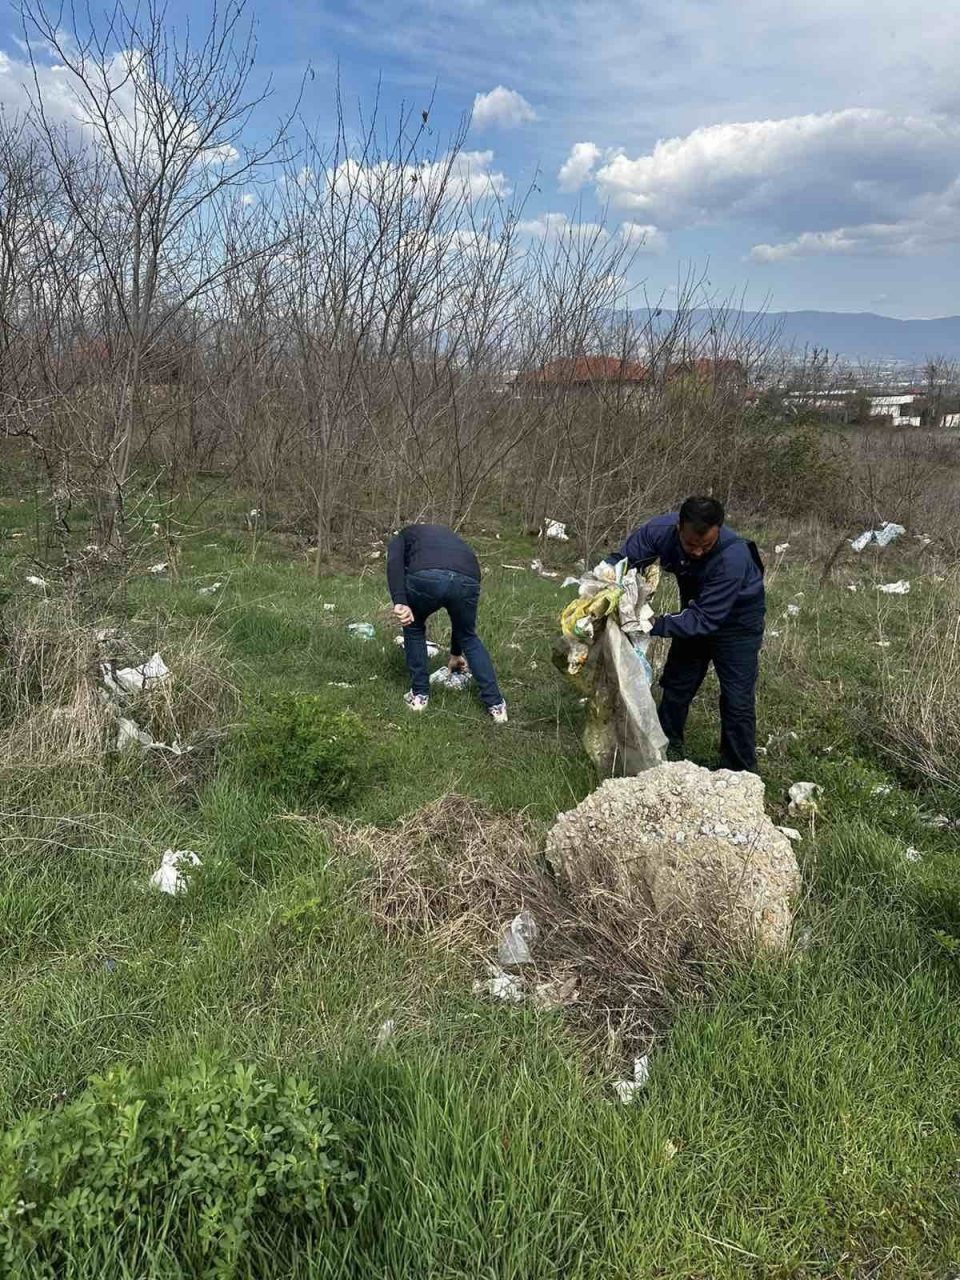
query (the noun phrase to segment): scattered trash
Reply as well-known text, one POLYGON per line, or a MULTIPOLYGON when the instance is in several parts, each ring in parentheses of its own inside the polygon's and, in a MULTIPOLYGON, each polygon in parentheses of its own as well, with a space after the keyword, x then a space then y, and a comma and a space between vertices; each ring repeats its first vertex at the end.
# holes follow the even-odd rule
POLYGON ((259 508, 254 508, 249 511, 248 516, 252 519, 256 519, 260 517, 262 513, 259 508))
POLYGON ((770 629, 766 633, 769 638, 780 638, 781 634, 780 630, 774 629, 770 629))
POLYGON ((786 608, 786 614, 789 616, 798 616, 801 611, 800 605, 795 603, 789 603, 786 608))
POLYGON ((887 640, 880 640, 875 642, 876 647, 879 647, 885 649, 891 647, 891 641, 887 640))
POLYGON ((333 612, 336 608, 336 603, 324 603, 323 608, 325 612, 333 612))
POLYGON ((807 924, 798 932, 795 945, 797 950, 804 952, 810 950, 813 936, 811 927, 807 924))
POLYGON ((327 681, 327 687, 330 687, 344 689, 350 689, 355 688, 355 685, 348 682, 340 681, 327 681))
POLYGON ((574 970, 563 972, 551 979, 536 985, 533 992, 533 998, 536 1005, 545 1010, 555 1010, 575 1002, 579 996, 579 978, 574 970))
POLYGON ((511 1003, 521 1003, 524 998, 524 989, 518 978, 505 972, 497 965, 490 965, 489 970, 491 975, 488 979, 475 981, 472 989, 474 994, 487 994, 493 998, 511 1003))
POLYGON ((159 562, 148 567, 148 572, 153 575, 159 575, 167 571, 169 567, 168 562, 159 562))
POLYGON ((202 864, 197 854, 191 851, 168 849, 163 853, 160 866, 150 879, 150 885, 169 895, 176 895, 185 893, 189 884, 182 868, 198 867, 202 864))
POLYGON ((546 538, 554 540, 565 541, 569 540, 565 523, 555 520, 548 520, 546 524, 546 538))
POLYGON ((199 588, 197 593, 202 596, 206 596, 214 594, 222 588, 223 584, 220 580, 208 586, 199 588))
POLYGON ((541 559, 535 559, 531 561, 529 568, 539 576, 546 579, 555 579, 559 577, 559 573, 545 570, 541 559))
POLYGON ((859 589, 858 584, 852 583, 848 583, 846 587, 847 590, 852 593, 856 593, 859 589))
POLYGON ((649 1059, 647 1054, 634 1059, 633 1080, 621 1080, 614 1082, 613 1087, 623 1105, 628 1105, 633 1102, 637 1093, 645 1087, 649 1079, 649 1059))
POLYGON ((101 673, 103 681, 109 692, 121 697, 127 694, 131 694, 147 690, 166 681, 172 674, 163 661, 159 653, 154 653, 148 660, 136 667, 131 667, 115 670, 107 663, 101 665, 101 673))
MULTIPOLYGON (((366 622, 361 623, 354 623, 348 624, 346 629, 353 637, 366 641, 374 640, 376 632, 373 624, 366 622)), ((402 638, 399 638, 402 642, 402 638)))
POLYGON ((788 810, 792 813, 816 810, 815 797, 822 793, 822 787, 818 784, 810 782, 799 782, 791 785, 788 792, 789 800, 788 810))
POLYGON ((150 734, 140 730, 134 721, 121 717, 118 721, 118 734, 116 744, 116 749, 121 752, 135 746, 147 748, 154 745, 154 740, 150 734))
POLYGON ((783 542, 785 543, 776 544, 774 549, 777 556, 781 555, 790 549, 790 542, 783 542))
POLYGON ((115 972, 117 967, 117 961, 111 957, 106 957, 103 962, 103 966, 104 970, 110 973, 115 972))
POLYGON ((120 628, 116 627, 99 628, 95 634, 96 641, 101 644, 116 641, 120 639, 121 633, 120 628))
POLYGON ((895 595, 907 595, 910 591, 910 582, 906 580, 899 580, 892 583, 881 585, 877 588, 881 593, 895 595))
POLYGON ((925 535, 917 534, 916 537, 920 545, 921 550, 925 549, 932 541, 930 537, 925 535))
POLYGON ((498 960, 501 966, 513 966, 529 964, 533 960, 529 945, 536 941, 539 930, 533 915, 525 908, 503 929, 498 945, 498 960))
POLYGON ((906 531, 904 526, 895 523, 883 522, 879 529, 865 531, 853 539, 849 540, 851 548, 856 552, 860 552, 872 542, 881 547, 885 547, 906 531))
POLYGON ((395 1020, 391 1018, 387 1018, 379 1027, 375 1042, 375 1050, 379 1051, 383 1049, 393 1037, 395 1033, 395 1020))
POLYGON ((679 1150, 678 1146, 671 1139, 666 1139, 663 1145, 663 1154, 665 1159, 669 1161, 675 1158, 679 1150))
POLYGON ((871 789, 871 795, 876 796, 887 796, 892 792, 893 788, 891 784, 878 784, 871 789))
POLYGON ((380 558, 383 553, 379 550, 375 550, 369 553, 368 559, 372 560, 376 560, 380 558))
MULTIPOLYGON (((439 654, 439 646, 433 642, 427 640, 427 649, 428 657, 432 659, 439 654)), ((404 643, 404 636, 401 634, 396 636, 394 642, 397 647, 403 647, 404 643)))
POLYGON ((792 843, 800 842, 802 838, 801 832, 794 828, 786 826, 777 826, 776 829, 788 839, 792 843))
POLYGON ((566 589, 572 586, 580 587, 580 579, 573 576, 567 576, 561 584, 561 589, 566 589))
POLYGON ((912 846, 908 846, 904 852, 904 857, 908 862, 915 863, 920 861, 922 857, 921 851, 912 846))
POLYGON ((24 579, 27 583, 45 590, 47 586, 46 580, 41 577, 33 575, 29 575, 24 579))
POLYGON ((473 680, 472 674, 466 670, 451 670, 446 664, 433 672, 430 677, 430 684, 446 688, 455 691, 463 691, 473 680))

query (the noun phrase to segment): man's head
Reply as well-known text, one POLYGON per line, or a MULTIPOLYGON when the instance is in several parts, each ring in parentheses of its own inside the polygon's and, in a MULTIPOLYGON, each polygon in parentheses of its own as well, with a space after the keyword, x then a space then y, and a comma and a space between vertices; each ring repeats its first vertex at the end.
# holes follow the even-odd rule
POLYGON ((693 496, 687 498, 680 507, 678 519, 678 536, 684 552, 693 559, 699 559, 712 550, 716 543, 725 517, 723 505, 713 498, 693 496))

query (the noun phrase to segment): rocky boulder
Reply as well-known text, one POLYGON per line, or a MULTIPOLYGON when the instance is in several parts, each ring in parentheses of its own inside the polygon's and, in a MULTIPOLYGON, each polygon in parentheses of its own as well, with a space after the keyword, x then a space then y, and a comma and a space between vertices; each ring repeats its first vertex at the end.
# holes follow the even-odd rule
POLYGON ((800 875, 791 844, 765 813, 763 784, 757 775, 720 770, 715 773, 685 761, 663 764, 633 777, 606 780, 576 808, 561 815, 547 838, 547 859, 574 898, 598 900, 605 892, 637 905, 638 917, 654 915, 687 934, 691 943, 698 948, 724 942, 741 951, 755 944, 783 948, 790 935, 793 903, 800 889, 800 875))

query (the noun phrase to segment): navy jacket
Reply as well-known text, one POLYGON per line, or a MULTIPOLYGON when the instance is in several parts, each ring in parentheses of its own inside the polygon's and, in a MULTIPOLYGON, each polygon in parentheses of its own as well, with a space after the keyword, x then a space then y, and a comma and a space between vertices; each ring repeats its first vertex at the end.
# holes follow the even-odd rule
POLYGON ((393 604, 409 605, 406 587, 406 574, 429 569, 440 569, 456 572, 479 581, 481 576, 479 563, 475 554, 467 543, 446 526, 433 524, 415 524, 403 528, 390 542, 387 554, 387 580, 393 604))
POLYGON ((713 634, 722 629, 762 630, 765 608, 765 594, 763 576, 756 548, 726 526, 721 526, 717 543, 711 551, 699 559, 687 557, 679 540, 676 513, 669 513, 650 520, 632 532, 619 552, 606 558, 613 564, 626 557, 630 568, 645 568, 658 560, 663 569, 677 577, 682 607, 679 613, 660 616, 654 623, 652 634, 672 638, 692 639, 713 634))

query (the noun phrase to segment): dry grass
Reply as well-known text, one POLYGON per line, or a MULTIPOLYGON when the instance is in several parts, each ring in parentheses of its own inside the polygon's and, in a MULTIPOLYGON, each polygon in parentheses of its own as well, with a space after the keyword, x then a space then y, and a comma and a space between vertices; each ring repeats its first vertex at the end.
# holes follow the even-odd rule
MULTIPOLYGON (((239 695, 219 640, 205 622, 183 635, 172 636, 160 648, 172 678, 150 691, 112 703, 106 697, 100 669, 104 663, 119 667, 139 664, 150 655, 150 648, 117 629, 110 629, 110 639, 102 640, 103 628, 85 617, 77 602, 68 597, 53 597, 26 605, 5 621, 0 647, 0 768, 75 766, 105 768, 117 743, 118 715, 125 716, 160 743, 200 746, 216 736, 238 709, 239 695)), ((174 759, 152 750, 143 757, 174 759)))
POLYGON ((363 857, 370 869, 361 887, 375 921, 389 934, 424 938, 431 947, 470 955, 477 965, 496 960, 497 941, 503 927, 523 906, 533 913, 539 928, 529 989, 545 983, 577 990, 576 1000, 565 1005, 565 1013, 595 1048, 617 1044, 617 1053, 647 1045, 655 1029, 665 1024, 675 994, 697 988, 702 977, 698 964, 683 951, 682 934, 613 893, 599 892, 575 903, 566 896, 542 857, 540 833, 522 816, 497 814, 465 796, 447 795, 391 829, 323 822, 335 848, 363 857))
POLYGON ((897 764, 923 779, 960 793, 960 573, 948 578, 915 622, 907 647, 888 663, 883 674, 881 714, 885 750, 897 764))

